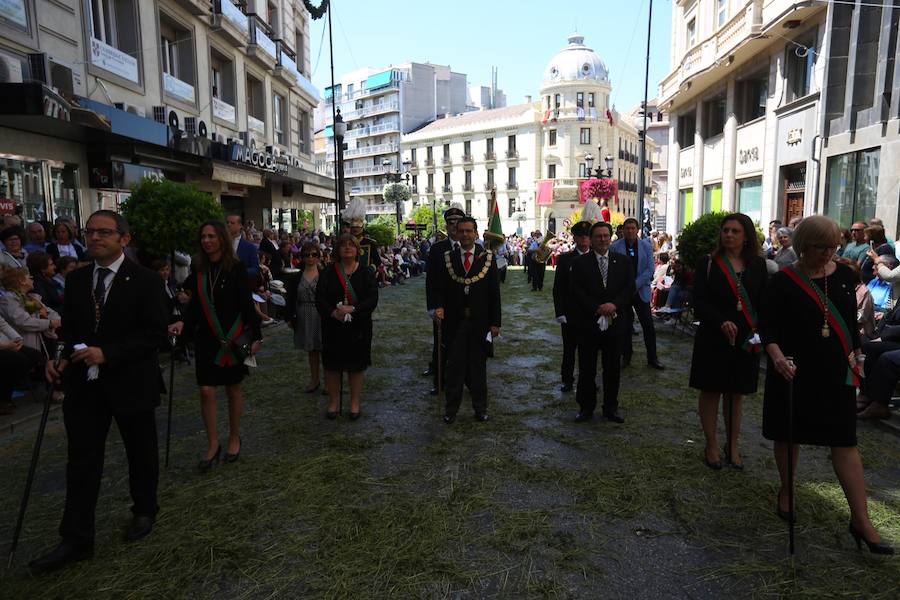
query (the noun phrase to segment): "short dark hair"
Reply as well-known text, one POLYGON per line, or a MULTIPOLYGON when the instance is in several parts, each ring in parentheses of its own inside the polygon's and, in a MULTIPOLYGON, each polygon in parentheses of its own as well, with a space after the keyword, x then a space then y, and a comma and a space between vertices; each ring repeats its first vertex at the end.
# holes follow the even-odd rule
POLYGON ((477 221, 475 218, 469 216, 465 216, 460 218, 456 226, 458 226, 464 223, 472 223, 473 227, 477 232, 478 228, 477 221))
POLYGON ((668 263, 670 258, 668 253, 666 252, 661 252, 659 255, 659 259, 660 263, 668 263))
POLYGON ((5 242, 8 238, 13 237, 18 237, 24 246, 24 244, 26 241, 26 236, 24 230, 19 226, 12 226, 5 229, 0 232, 0 241, 5 242))
POLYGON ((878 225, 871 225, 864 230, 865 234, 873 244, 879 245, 887 243, 885 232, 884 228, 878 225))
POLYGON ((593 231, 599 227, 604 227, 608 229, 610 236, 614 235, 613 234, 613 228, 611 224, 604 221, 598 221, 591 226, 590 231, 590 235, 593 236, 593 231))
POLYGON ((773 225, 777 225, 779 226, 783 224, 781 221, 776 219, 769 222, 769 226, 773 225))
POLYGON ((633 217, 629 217, 624 220, 622 224, 623 227, 628 225, 633 223, 636 227, 640 228, 640 225, 637 219, 633 217))
POLYGON ((224 217, 226 221, 230 217, 234 217, 238 218, 241 224, 243 224, 243 218, 241 214, 236 212, 227 212, 224 217))
POLYGON ((106 209, 102 209, 96 211, 89 216, 88 223, 93 217, 100 216, 110 218, 114 220, 116 224, 116 228, 119 234, 124 235, 130 233, 130 228, 126 219, 120 214, 114 211, 106 209))
POLYGON ((48 267, 48 264, 52 262, 52 257, 44 251, 37 250, 28 254, 26 258, 26 265, 28 269, 33 276, 37 276, 41 275, 42 271, 48 267))

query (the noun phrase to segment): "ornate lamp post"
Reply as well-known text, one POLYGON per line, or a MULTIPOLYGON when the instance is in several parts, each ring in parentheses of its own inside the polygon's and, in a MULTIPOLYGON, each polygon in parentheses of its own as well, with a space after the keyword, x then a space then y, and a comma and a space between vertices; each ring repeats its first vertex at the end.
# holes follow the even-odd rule
POLYGON ((347 124, 343 121, 340 110, 338 107, 334 117, 333 131, 335 140, 335 170, 336 182, 335 223, 336 232, 340 231, 340 224, 341 212, 344 206, 345 199, 344 184, 344 159, 343 155, 344 151, 344 139, 347 129, 347 124))
MULTIPOLYGON (((402 163, 402 172, 399 168, 391 173, 390 169, 393 163, 388 157, 382 160, 382 166, 386 169, 385 177, 389 183, 400 184, 404 179, 408 191, 409 187, 410 175, 409 171, 412 163, 411 159, 405 159, 402 163)), ((401 230, 402 212, 404 199, 400 194, 396 194, 394 198, 396 214, 397 230, 397 236, 401 236, 401 230)), ((405 196, 409 196, 408 192, 405 196)))
MULTIPOLYGON (((595 160, 593 154, 587 153, 584 158, 588 171, 588 175, 599 179, 606 178, 612 178, 612 167, 614 160, 613 155, 607 154, 604 160, 606 166, 606 170, 603 170, 599 164, 592 174, 593 166, 595 160)), ((598 155, 601 154, 602 147, 598 145, 598 155)))

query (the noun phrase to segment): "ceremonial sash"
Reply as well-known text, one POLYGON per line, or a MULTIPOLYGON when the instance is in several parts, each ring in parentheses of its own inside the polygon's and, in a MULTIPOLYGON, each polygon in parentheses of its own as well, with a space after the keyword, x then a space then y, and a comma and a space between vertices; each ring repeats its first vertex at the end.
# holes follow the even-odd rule
MULTIPOLYGON (((830 298, 826 298, 828 308, 827 321, 831 329, 835 331, 843 353, 847 358, 847 370, 845 385, 859 387, 859 374, 854 353, 850 347, 851 334, 847 325, 830 298)), ((824 315, 825 307, 819 294, 814 290, 812 281, 800 270, 793 266, 789 266, 783 270, 789 278, 814 301, 824 315)))
POLYGON ((240 363, 231 349, 232 345, 239 337, 243 330, 243 322, 239 314, 226 335, 220 323, 208 290, 208 275, 205 271, 197 275, 197 290, 203 312, 210 327, 220 342, 220 348, 214 359, 214 363, 219 367, 236 366, 240 363))
POLYGON ((342 265, 339 263, 335 263, 335 268, 339 281, 341 284, 344 291, 345 302, 351 305, 356 305, 358 302, 358 298, 352 284, 343 269, 342 265))
POLYGON ((741 313, 750 328, 750 334, 741 345, 741 349, 753 354, 761 353, 761 344, 757 343, 751 343, 750 341, 756 334, 758 326, 758 319, 746 289, 743 285, 739 285, 737 276, 730 261, 726 256, 718 255, 713 258, 719 268, 723 273, 736 298, 741 304, 741 313))

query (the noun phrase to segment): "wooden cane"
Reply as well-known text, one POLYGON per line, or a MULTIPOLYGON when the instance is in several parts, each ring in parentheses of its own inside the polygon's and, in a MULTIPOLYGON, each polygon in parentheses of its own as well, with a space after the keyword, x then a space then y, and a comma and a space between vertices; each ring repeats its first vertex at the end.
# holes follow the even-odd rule
POLYGON ((172 425, 173 403, 174 379, 175 355, 175 351, 177 340, 177 336, 172 335, 169 339, 170 347, 170 364, 169 377, 167 426, 166 439, 165 468, 169 467, 170 446, 172 425))
POLYGON ((439 414, 443 415, 444 408, 443 395, 443 363, 442 334, 442 319, 437 319, 437 386, 438 393, 437 395, 439 406, 439 414))
MULTIPOLYGON (((794 438, 793 431, 794 421, 793 417, 794 391, 794 382, 792 378, 788 387, 788 401, 787 405, 788 417, 788 451, 787 460, 789 515, 788 523, 789 533, 789 554, 793 557, 795 550, 795 534, 794 491, 793 438, 794 438)), ((793 357, 784 357, 792 367, 793 365, 793 357)))

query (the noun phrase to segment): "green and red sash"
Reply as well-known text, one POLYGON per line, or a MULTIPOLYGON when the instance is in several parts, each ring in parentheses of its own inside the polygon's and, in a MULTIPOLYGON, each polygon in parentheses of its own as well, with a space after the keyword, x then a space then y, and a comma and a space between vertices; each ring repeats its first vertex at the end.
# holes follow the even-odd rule
MULTIPOLYGON (((843 353, 847 361, 847 373, 844 385, 859 387, 859 373, 854 354, 850 347, 851 333, 846 323, 831 299, 826 297, 828 305, 827 320, 831 330, 835 331, 843 353)), ((783 270, 789 278, 814 301, 824 315, 825 307, 819 293, 813 289, 814 284, 805 273, 792 265, 783 270)))
POLYGON ((208 288, 208 276, 207 272, 200 272, 197 278, 197 290, 203 312, 210 327, 220 342, 220 348, 214 359, 215 364, 220 367, 231 366, 236 366, 240 363, 231 349, 233 344, 243 332, 243 322, 239 314, 226 336, 210 297, 210 292, 208 288))
POLYGON ((741 345, 741 348, 751 354, 757 354, 761 352, 761 343, 751 343, 750 340, 756 335, 758 327, 758 318, 747 291, 745 287, 739 284, 738 278, 728 257, 723 255, 717 255, 713 259, 724 275, 736 298, 741 304, 741 313, 750 329, 750 334, 741 345))
POLYGON ((358 302, 358 297, 353 287, 340 262, 336 262, 335 267, 336 273, 344 291, 345 304, 356 305, 358 302))

